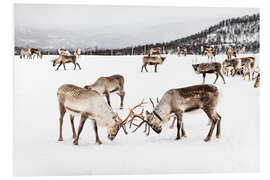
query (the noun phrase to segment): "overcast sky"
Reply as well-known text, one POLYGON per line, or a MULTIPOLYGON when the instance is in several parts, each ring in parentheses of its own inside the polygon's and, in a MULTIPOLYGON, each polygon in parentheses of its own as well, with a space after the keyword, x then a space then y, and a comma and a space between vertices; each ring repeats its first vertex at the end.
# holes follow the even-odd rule
MULTIPOLYGON (((15 4, 15 28, 25 27, 29 28, 47 30, 51 29, 55 30, 58 29, 66 31, 75 31, 83 33, 87 32, 92 35, 96 33, 100 33, 91 37, 94 42, 89 42, 91 46, 95 43, 105 47, 105 45, 112 46, 117 45, 120 39, 125 38, 127 40, 118 46, 124 46, 132 43, 136 44, 140 43, 158 41, 156 42, 167 41, 201 31, 202 30, 210 25, 214 25, 220 21, 229 18, 241 16, 250 14, 259 13, 259 9, 251 8, 219 8, 169 7, 125 6, 103 6, 81 5, 53 5, 15 4), (137 39, 138 33, 141 39, 137 39), (112 37, 118 40, 114 42, 112 37), (168 29, 163 29, 165 25, 168 29), (110 42, 105 42, 107 38, 110 42), (156 29, 157 35, 154 34, 156 29), (129 43, 127 39, 131 39, 129 43), (148 39, 148 41, 143 41, 148 39)), ((18 38, 22 38, 24 37, 17 36, 16 42, 20 42, 18 38)), ((52 34, 48 30, 47 34, 52 34)), ((27 42, 24 38, 22 42, 27 42)), ((83 37, 82 40, 87 38, 83 37)))

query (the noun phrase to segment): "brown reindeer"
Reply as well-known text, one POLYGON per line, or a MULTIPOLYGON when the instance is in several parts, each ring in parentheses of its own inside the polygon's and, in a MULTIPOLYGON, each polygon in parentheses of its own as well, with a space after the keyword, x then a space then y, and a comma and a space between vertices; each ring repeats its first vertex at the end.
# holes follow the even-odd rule
POLYGON ((111 107, 110 98, 110 93, 114 93, 115 92, 119 95, 121 100, 120 109, 123 109, 123 103, 125 94, 124 87, 124 77, 121 75, 117 75, 114 75, 106 77, 101 77, 96 80, 94 84, 85 86, 84 88, 97 91, 99 94, 104 95, 105 95, 108 103, 111 107))
POLYGON ((155 47, 157 48, 152 48, 150 49, 148 54, 150 55, 148 56, 156 54, 160 54, 161 52, 161 48, 159 47, 155 47))
POLYGON ((153 56, 144 56, 143 59, 143 64, 141 68, 141 72, 143 72, 143 67, 146 71, 147 73, 148 71, 146 67, 148 65, 154 65, 155 67, 155 72, 157 72, 157 65, 162 64, 163 64, 163 63, 166 58, 167 57, 163 57, 159 56, 161 57, 153 56))
POLYGON ((260 85, 260 74, 259 72, 256 78, 256 80, 254 84, 254 88, 258 88, 260 85))
POLYGON ((201 52, 201 55, 204 55, 209 51, 215 52, 215 48, 214 47, 206 46, 201 46, 201 50, 200 48, 201 52))
POLYGON ((210 85, 194 85, 196 86, 191 86, 183 88, 171 89, 166 92, 163 96, 160 101, 155 107, 153 111, 151 112, 146 111, 146 119, 142 119, 142 121, 136 128, 133 132, 135 132, 141 125, 145 123, 149 125, 156 133, 160 133, 162 130, 162 125, 168 122, 171 114, 175 114, 177 118, 177 133, 176 140, 182 139, 180 138, 186 135, 183 126, 182 119, 183 113, 185 113, 200 109, 204 111, 210 119, 211 123, 211 127, 207 136, 204 140, 206 143, 210 140, 215 127, 217 125, 216 138, 220 138, 220 131, 221 117, 216 111, 216 106, 218 102, 219 92, 216 86, 210 85), (180 129, 182 134, 180 137, 180 129))
POLYGON ((236 50, 235 52, 231 46, 230 45, 228 49, 227 47, 226 54, 228 59, 232 59, 232 56, 237 57, 236 52, 236 50))
POLYGON ((74 55, 67 56, 65 55, 61 55, 56 59, 52 60, 53 64, 53 67, 55 67, 58 63, 59 65, 56 70, 57 71, 62 64, 64 66, 64 70, 66 70, 65 64, 69 63, 73 63, 74 65, 74 70, 76 69, 76 65, 78 65, 78 66, 81 71, 81 68, 78 62, 77 63, 77 59, 78 57, 74 55))
POLYGON ((107 128, 108 136, 109 140, 114 140, 118 132, 121 127, 126 135, 127 133, 125 126, 126 122, 135 115, 134 109, 140 106, 146 102, 142 102, 131 109, 129 114, 123 121, 112 109, 106 102, 99 93, 93 90, 89 90, 70 84, 66 84, 61 86, 60 86, 57 92, 58 104, 59 102, 60 117, 59 121, 60 123, 59 136, 58 141, 63 141, 62 132, 63 119, 66 112, 70 113, 70 117, 73 135, 74 140, 73 143, 74 145, 78 145, 79 137, 84 125, 85 121, 89 119, 93 121, 94 129, 96 137, 96 144, 102 144, 99 138, 98 133, 98 126, 102 126, 107 128), (81 118, 77 134, 76 134, 74 126, 74 116, 80 116, 81 118))
POLYGON ((186 47, 182 47, 178 46, 177 49, 177 55, 180 56, 181 54, 182 52, 185 57, 187 54, 187 48, 186 47))
POLYGON ((225 85, 225 81, 223 76, 221 72, 221 68, 222 68, 221 64, 217 62, 210 62, 212 63, 207 63, 193 64, 192 66, 197 74, 202 74, 203 76, 203 85, 205 82, 205 78, 207 73, 210 74, 216 73, 214 74, 216 74, 216 78, 214 82, 214 84, 215 84, 219 76, 221 76, 223 80, 223 81, 225 85))

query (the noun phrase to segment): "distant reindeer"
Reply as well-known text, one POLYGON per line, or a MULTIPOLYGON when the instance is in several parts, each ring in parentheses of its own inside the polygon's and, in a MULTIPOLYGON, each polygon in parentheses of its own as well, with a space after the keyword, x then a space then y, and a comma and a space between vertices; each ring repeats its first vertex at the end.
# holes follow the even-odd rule
POLYGON ((124 86, 124 77, 121 75, 115 74, 117 75, 114 75, 106 77, 101 77, 96 80, 94 84, 85 86, 84 88, 97 91, 99 94, 104 95, 105 95, 108 103, 111 107, 110 98, 110 94, 115 92, 119 95, 121 100, 120 109, 123 109, 123 103, 125 95, 124 86))
POLYGON ((156 54, 160 54, 161 52, 161 48, 159 47, 155 47, 157 48, 151 48, 149 51, 149 56, 152 55, 156 54))
POLYGON ((201 46, 201 55, 204 55, 209 51, 215 52, 215 48, 214 47, 206 46, 201 46))
POLYGON ((155 67, 155 72, 157 72, 157 65, 162 64, 163 64, 163 63, 166 58, 167 57, 163 57, 159 56, 161 57, 153 56, 144 56, 143 59, 143 64, 141 68, 141 72, 143 72, 143 67, 146 71, 147 73, 148 71, 146 67, 148 65, 154 65, 155 67))
POLYGON ((24 58, 30 59, 31 57, 31 49, 29 48, 22 48, 20 52, 20 59, 26 59, 24 58))
POLYGON ((35 48, 30 48, 31 56, 32 54, 34 60, 34 55, 38 56, 36 57, 42 59, 42 55, 43 56, 40 50, 35 48))
POLYGON ((61 55, 68 56, 72 55, 68 50, 60 48, 59 50, 58 48, 58 54, 61 55))
POLYGON ((75 56, 79 57, 81 54, 81 49, 79 48, 77 48, 74 53, 75 56))
POLYGON ((254 88, 258 88, 260 85, 260 74, 259 72, 256 78, 255 77, 256 80, 254 84, 254 88))
POLYGON ((177 55, 180 56, 181 54, 182 52, 185 57, 187 54, 187 48, 186 47, 182 47, 178 46, 177 49, 177 55))
MULTIPOLYGON (((70 113, 70 117, 73 135, 74 140, 73 143, 74 145, 78 145, 78 141, 85 122, 88 119, 93 120, 94 129, 96 137, 96 143, 101 144, 98 134, 98 126, 102 126, 107 128, 108 134, 108 138, 113 141, 121 127, 124 131, 126 135, 127 133, 125 128, 125 124, 130 116, 131 118, 135 113, 130 112, 123 122, 117 113, 113 112, 112 108, 106 102, 99 93, 93 90, 89 90, 70 84, 66 84, 61 86, 60 86, 57 92, 58 104, 59 102, 60 117, 59 121, 60 123, 59 136, 58 141, 63 141, 62 132, 63 119, 66 112, 70 113), (74 127, 74 116, 80 116, 81 118, 77 134, 74 127)), ((142 104, 140 104, 134 107, 137 108, 142 104)), ((133 107, 132 111, 135 109, 133 107)))
POLYGON ((160 101, 155 107, 153 111, 151 112, 146 111, 146 118, 141 120, 143 121, 135 128, 134 133, 141 125, 145 123, 149 125, 156 133, 160 133, 162 130, 162 125, 168 122, 170 117, 172 113, 176 115, 177 119, 177 133, 176 140, 182 139, 180 138, 187 135, 186 134, 183 127, 182 119, 183 113, 185 113, 200 109, 204 111, 210 119, 211 123, 211 127, 207 136, 204 140, 206 142, 210 141, 212 134, 214 130, 215 126, 217 126, 216 137, 220 139, 220 131, 221 117, 216 111, 216 106, 218 102, 219 92, 216 86, 210 85, 194 85, 196 86, 191 86, 183 88, 171 89, 166 92, 163 96, 160 101), (182 134, 180 137, 180 129, 182 134))
POLYGON ((228 49, 227 47, 226 54, 228 59, 232 59, 232 56, 237 57, 236 52, 236 50, 235 52, 231 46, 230 45, 228 49))
POLYGON ((53 64, 53 67, 55 67, 58 63, 59 65, 56 70, 58 70, 61 65, 65 66, 64 67, 64 71, 65 69, 66 71, 65 64, 69 63, 73 63, 74 65, 74 70, 76 69, 76 65, 78 65, 78 66, 81 71, 81 68, 78 62, 77 61, 77 56, 73 55, 68 56, 64 55, 60 55, 57 59, 52 60, 53 64))
POLYGON ((225 81, 223 76, 221 72, 222 65, 220 63, 216 62, 210 62, 212 63, 207 63, 193 64, 192 66, 197 74, 202 74, 203 76, 203 83, 204 85, 205 81, 206 74, 211 74, 215 73, 216 74, 216 78, 214 82, 214 84, 215 84, 219 76, 221 76, 223 80, 223 81, 225 85, 225 81))
POLYGON ((237 53, 240 54, 244 54, 245 52, 245 46, 241 46, 243 47, 239 47, 237 50, 237 53))
POLYGON ((215 52, 211 50, 209 50, 208 49, 207 54, 209 60, 210 58, 211 62, 214 57, 215 59, 215 52))

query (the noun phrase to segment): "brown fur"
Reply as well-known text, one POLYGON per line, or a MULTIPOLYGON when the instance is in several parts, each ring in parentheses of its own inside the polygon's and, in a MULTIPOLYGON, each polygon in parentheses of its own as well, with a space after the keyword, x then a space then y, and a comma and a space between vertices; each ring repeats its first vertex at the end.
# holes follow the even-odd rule
POLYGON ((101 94, 106 96, 108 104, 111 106, 110 99, 110 94, 114 92, 116 92, 120 97, 121 102, 120 106, 121 110, 123 107, 123 103, 125 95, 124 86, 124 77, 121 75, 116 74, 116 75, 109 76, 107 77, 101 77, 96 80, 94 84, 85 86, 84 88, 89 89, 95 90, 99 92, 101 94))
POLYGON ((64 71, 65 69, 66 71, 65 64, 69 63, 73 63, 74 65, 74 69, 75 71, 77 64, 79 68, 81 71, 81 68, 78 62, 77 61, 77 56, 73 55, 68 56, 64 55, 60 55, 58 58, 52 61, 53 62, 53 66, 56 66, 58 63, 59 65, 56 70, 58 70, 61 65, 65 66, 64 67, 64 71))
POLYGON ((187 48, 185 47, 179 47, 178 45, 177 50, 177 55, 180 56, 182 52, 183 53, 185 57, 187 54, 187 48))
POLYGON ((143 59, 143 64, 141 68, 141 72, 143 72, 143 67, 146 71, 147 73, 148 71, 146 67, 148 65, 154 65, 155 67, 155 72, 157 72, 157 65, 162 64, 166 58, 166 57, 149 56, 148 56, 144 56, 143 59))

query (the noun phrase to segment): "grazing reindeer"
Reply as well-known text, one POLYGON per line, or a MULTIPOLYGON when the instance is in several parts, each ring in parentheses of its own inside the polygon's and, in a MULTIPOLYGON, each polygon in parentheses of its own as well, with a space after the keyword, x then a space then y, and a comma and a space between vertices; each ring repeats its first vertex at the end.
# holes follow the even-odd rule
POLYGON ((223 76, 221 72, 221 68, 222 68, 221 64, 217 62, 213 62, 211 63, 207 63, 193 64, 192 66, 197 74, 203 74, 203 85, 205 82, 205 78, 207 73, 211 74, 215 73, 216 74, 216 78, 214 82, 214 84, 215 84, 219 76, 219 74, 222 78, 225 85, 225 81, 223 76))
POLYGON ((182 52, 183 53, 185 57, 187 54, 187 48, 185 47, 179 47, 178 45, 177 50, 177 55, 180 56, 182 52))
POLYGON ((141 72, 143 72, 143 67, 146 71, 147 73, 148 71, 146 67, 148 65, 154 65, 155 67, 155 72, 157 72, 157 65, 162 64, 163 64, 163 63, 166 58, 166 57, 149 56, 148 56, 144 56, 143 59, 143 64, 141 68, 141 72))
POLYGON ((214 47, 206 46, 201 46, 201 55, 205 55, 208 51, 210 51, 214 52, 215 51, 214 47))
POLYGON ((74 55, 78 57, 78 59, 81 54, 81 49, 79 48, 77 48, 74 53, 74 55))
POLYGON ((226 54, 228 59, 232 59, 232 56, 237 57, 236 53, 230 45, 228 49, 227 47, 226 54))
POLYGON ((254 84, 254 88, 258 88, 260 85, 260 74, 259 72, 256 78, 256 80, 254 84))
POLYGON ((74 65, 74 70, 76 69, 76 65, 78 65, 78 66, 81 71, 81 68, 78 62, 77 61, 77 56, 73 55, 68 56, 64 55, 60 55, 57 59, 52 60, 53 64, 53 67, 55 67, 58 63, 59 65, 56 70, 57 71, 62 64, 64 66, 64 70, 66 70, 65 65, 67 63, 73 63, 74 65))
POLYGON ((104 95, 105 95, 108 103, 111 107, 110 99, 110 95, 108 94, 115 92, 119 95, 121 100, 120 109, 123 109, 123 103, 125 94, 124 87, 124 77, 121 75, 114 75, 106 77, 101 77, 96 80, 94 84, 85 86, 84 88, 97 91, 99 94, 104 95))
POLYGON ((161 52, 161 48, 159 47, 155 47, 157 48, 152 48, 150 49, 148 54, 150 55, 148 56, 156 54, 160 54, 161 52))
POLYGON ((22 48, 20 52, 20 59, 25 58, 23 59, 27 58, 29 58, 27 59, 31 58, 31 49, 29 48, 22 48))
POLYGON ((130 117, 134 116, 133 110, 136 108, 141 106, 144 102, 141 103, 132 108, 130 112, 127 117, 123 121, 112 109, 106 102, 99 93, 93 90, 89 90, 71 84, 67 84, 59 87, 57 92, 58 104, 59 102, 60 117, 59 121, 60 123, 59 136, 58 141, 63 141, 62 132, 63 119, 66 112, 70 113, 70 117, 73 135, 74 140, 73 143, 74 145, 78 145, 79 136, 83 128, 84 124, 87 119, 93 120, 94 129, 96 138, 96 143, 101 144, 98 134, 98 125, 102 126, 107 128, 108 136, 109 139, 112 140, 116 137, 120 128, 124 130, 125 134, 128 134, 125 128, 125 124, 130 117), (74 116, 80 116, 81 118, 80 123, 78 129, 77 136, 74 127, 74 116))
POLYGON ((68 50, 64 49, 60 48, 62 49, 58 49, 58 54, 61 55, 68 56, 72 55, 68 50))
POLYGON ((217 113, 215 109, 218 102, 219 92, 216 86, 210 85, 194 85, 196 86, 191 86, 183 88, 171 89, 166 92, 163 96, 160 101, 155 107, 153 111, 151 112, 146 111, 146 119, 141 119, 143 120, 137 127, 133 132, 137 130, 142 124, 147 123, 156 133, 160 133, 162 130, 162 125, 169 121, 169 117, 172 113, 176 115, 177 119, 177 133, 176 140, 182 139, 180 138, 186 135, 183 126, 182 119, 183 113, 190 112, 194 110, 200 109, 204 111, 210 119, 211 123, 211 127, 207 136, 204 140, 206 142, 210 141, 214 129, 217 125, 216 138, 220 138, 220 132, 221 116, 217 113), (182 134, 180 137, 180 131, 181 130, 182 134))

